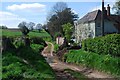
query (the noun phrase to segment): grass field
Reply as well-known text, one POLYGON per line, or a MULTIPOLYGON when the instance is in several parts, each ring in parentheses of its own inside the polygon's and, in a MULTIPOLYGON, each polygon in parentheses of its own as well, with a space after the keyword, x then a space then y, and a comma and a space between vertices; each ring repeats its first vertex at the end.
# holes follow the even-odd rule
MULTIPOLYGON (((16 31, 4 29, 3 31, 2 29, 2 36, 9 36, 7 37, 14 36, 12 37, 17 36, 21 36, 22 34, 19 30, 17 31, 16 29, 16 31)), ((37 31, 32 31, 27 34, 31 37, 50 37, 50 36, 46 31, 42 30, 40 33, 37 31)))

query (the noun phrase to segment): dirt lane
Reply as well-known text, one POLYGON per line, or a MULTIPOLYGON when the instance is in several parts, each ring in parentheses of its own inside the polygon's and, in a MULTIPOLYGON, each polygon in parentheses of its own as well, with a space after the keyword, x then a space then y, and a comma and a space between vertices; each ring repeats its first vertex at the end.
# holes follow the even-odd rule
POLYGON ((56 80, 63 80, 61 79, 66 78, 68 80, 77 80, 77 79, 73 77, 73 76, 68 73, 64 73, 64 71, 63 73, 64 69, 69 69, 79 72, 83 74, 89 78, 113 78, 111 76, 104 73, 103 73, 90 69, 80 66, 78 66, 70 64, 64 63, 59 60, 58 59, 57 57, 53 56, 54 45, 52 43, 48 42, 45 43, 49 44, 47 45, 51 45, 51 47, 49 46, 49 48, 52 48, 50 49, 49 49, 48 50, 48 46, 44 48, 43 52, 42 53, 43 56, 47 58, 46 59, 49 64, 53 69, 56 73, 58 79, 56 80), (48 51, 49 50, 51 51, 48 51))

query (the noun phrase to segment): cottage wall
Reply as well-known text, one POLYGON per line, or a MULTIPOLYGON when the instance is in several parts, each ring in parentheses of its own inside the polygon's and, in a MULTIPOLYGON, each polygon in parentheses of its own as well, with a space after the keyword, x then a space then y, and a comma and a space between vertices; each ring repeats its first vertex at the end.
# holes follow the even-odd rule
MULTIPOLYGON (((114 24, 115 23, 107 20, 105 20, 104 25, 104 34, 115 33, 119 32, 118 31, 115 27, 114 24)), ((95 36, 101 36, 101 24, 100 20, 96 20, 95 25, 95 36)))
POLYGON ((77 43, 78 43, 85 39, 90 37, 93 38, 95 37, 95 22, 90 22, 86 23, 81 23, 77 25, 76 26, 76 39, 77 43))

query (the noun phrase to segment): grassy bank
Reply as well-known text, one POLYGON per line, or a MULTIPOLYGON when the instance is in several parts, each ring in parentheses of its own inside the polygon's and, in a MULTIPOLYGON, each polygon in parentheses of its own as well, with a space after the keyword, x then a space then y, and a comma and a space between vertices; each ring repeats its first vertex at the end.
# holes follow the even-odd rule
POLYGON ((24 47, 20 49, 19 48, 17 52, 15 51, 7 51, 3 52, 3 56, 2 60, 3 62, 2 67, 3 65, 3 71, 2 69, 3 74, 2 78, 5 79, 13 80, 14 79, 18 80, 25 79, 37 79, 41 80, 46 79, 50 79, 54 80, 55 79, 55 75, 52 69, 46 61, 42 55, 40 55, 39 51, 38 53, 39 49, 39 48, 43 48, 42 45, 34 44, 32 44, 31 47, 24 47))
POLYGON ((50 40, 51 38, 50 36, 47 32, 43 31, 39 32, 41 33, 35 32, 31 32, 27 35, 29 35, 30 42, 30 46, 25 46, 23 40, 21 40, 20 36, 22 35, 20 31, 15 31, 3 30, 2 36, 5 36, 1 39, 4 39, 3 43, 4 48, 7 48, 3 51, 2 56, 2 76, 3 80, 34 80, 55 80, 55 75, 53 70, 52 69, 41 54, 40 54, 43 49, 46 45, 44 39, 50 40), (10 46, 10 50, 9 48, 10 46))
POLYGON ((74 63, 80 65, 80 64, 84 66, 90 67, 91 68, 96 69, 100 71, 103 71, 116 76, 120 76, 120 67, 119 69, 120 63, 120 58, 115 58, 110 55, 100 55, 95 53, 83 51, 84 50, 70 50, 68 54, 64 55, 64 60, 69 63, 74 63))

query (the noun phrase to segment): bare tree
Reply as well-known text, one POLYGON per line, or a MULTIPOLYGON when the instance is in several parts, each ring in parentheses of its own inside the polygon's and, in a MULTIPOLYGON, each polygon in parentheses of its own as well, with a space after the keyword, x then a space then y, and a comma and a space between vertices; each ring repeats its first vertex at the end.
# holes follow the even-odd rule
POLYGON ((56 13, 61 12, 67 8, 68 8, 67 4, 64 2, 58 2, 53 6, 52 11, 56 13))
POLYGON ((50 18, 54 15, 60 12, 61 12, 67 8, 68 8, 68 5, 64 2, 58 2, 52 7, 51 11, 49 11, 47 16, 47 20, 48 22, 50 18))

